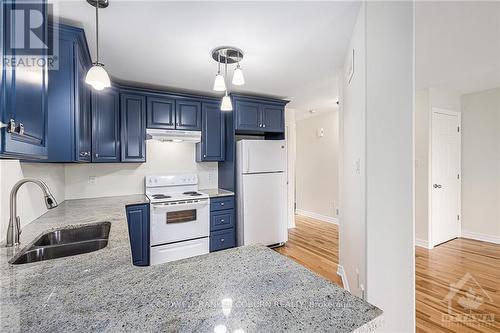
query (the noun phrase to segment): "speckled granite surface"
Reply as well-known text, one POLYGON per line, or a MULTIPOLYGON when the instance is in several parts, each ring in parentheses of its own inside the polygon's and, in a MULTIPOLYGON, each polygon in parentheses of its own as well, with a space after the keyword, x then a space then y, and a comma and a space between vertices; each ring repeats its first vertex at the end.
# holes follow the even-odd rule
POLYGON ((310 272, 301 266, 269 249, 259 246, 242 247, 156 266, 141 268, 131 265, 124 205, 148 201, 145 196, 132 196, 66 201, 24 228, 21 239, 23 246, 48 229, 69 225, 107 221, 112 222, 109 243, 106 248, 92 253, 23 265, 13 266, 6 263, 12 255, 11 250, 0 248, 0 323, 1 331, 12 332, 91 332, 157 331, 170 332, 213 332, 216 325, 225 325, 230 333, 239 327, 247 332, 348 332, 357 330, 368 331, 375 328, 382 311, 310 272), (221 304, 222 298, 231 298, 234 302, 229 316, 223 314, 221 304))
POLYGON ((206 193, 210 198, 214 198, 228 196, 234 196, 235 194, 234 192, 223 189, 217 188, 213 189, 200 189, 199 191, 203 193, 206 193))

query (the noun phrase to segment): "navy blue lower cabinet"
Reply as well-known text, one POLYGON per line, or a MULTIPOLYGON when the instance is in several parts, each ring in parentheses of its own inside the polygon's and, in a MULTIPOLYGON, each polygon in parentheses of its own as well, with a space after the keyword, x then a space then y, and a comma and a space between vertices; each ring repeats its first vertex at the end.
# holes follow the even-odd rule
POLYGON ((107 88, 101 91, 92 91, 92 162, 120 162, 120 116, 119 91, 114 88, 107 88))
POLYGON ((120 113, 121 123, 121 162, 146 162, 146 146, 145 142, 146 138, 146 100, 145 96, 136 94, 122 93, 120 97, 121 101, 120 113))
POLYGON ((197 162, 210 161, 225 161, 225 119, 224 114, 220 109, 220 103, 202 103, 202 133, 201 142, 197 144, 197 154, 196 156, 197 162))
POLYGON ((234 196, 224 196, 226 197, 210 198, 210 252, 236 247, 235 228, 236 223, 235 219, 234 200, 234 196))
POLYGON ((131 251, 133 264, 137 266, 149 266, 150 262, 150 237, 149 208, 149 204, 140 204, 136 205, 130 205, 126 206, 126 211, 131 251))

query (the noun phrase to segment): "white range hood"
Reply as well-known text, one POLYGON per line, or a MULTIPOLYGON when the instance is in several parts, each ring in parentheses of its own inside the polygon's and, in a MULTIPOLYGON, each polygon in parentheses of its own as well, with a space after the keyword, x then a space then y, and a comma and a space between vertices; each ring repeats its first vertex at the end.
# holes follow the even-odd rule
POLYGON ((197 143, 201 141, 201 131, 191 131, 175 130, 153 129, 147 129, 146 132, 147 133, 146 138, 148 140, 153 139, 151 140, 156 140, 164 142, 180 142, 197 143))

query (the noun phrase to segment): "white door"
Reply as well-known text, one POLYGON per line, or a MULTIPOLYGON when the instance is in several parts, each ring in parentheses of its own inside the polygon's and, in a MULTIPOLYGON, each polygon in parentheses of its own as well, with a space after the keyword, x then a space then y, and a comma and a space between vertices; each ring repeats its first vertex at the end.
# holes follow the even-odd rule
POLYGON ((431 187, 430 191, 431 195, 431 239, 433 246, 442 243, 457 237, 460 235, 460 162, 461 158, 460 147, 461 140, 460 127, 460 113, 438 109, 433 109, 432 116, 431 149, 431 187))
POLYGON ((250 245, 255 244, 270 245, 287 242, 286 185, 286 177, 284 173, 267 173, 263 174, 253 174, 243 175, 241 184, 242 196, 238 208, 240 212, 238 223, 242 223, 243 228, 241 236, 238 240, 238 245, 250 245))

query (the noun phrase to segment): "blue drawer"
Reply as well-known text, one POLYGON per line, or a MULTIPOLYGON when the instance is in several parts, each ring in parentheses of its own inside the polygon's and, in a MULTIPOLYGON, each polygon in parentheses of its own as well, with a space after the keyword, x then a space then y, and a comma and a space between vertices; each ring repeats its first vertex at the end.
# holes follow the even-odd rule
POLYGON ((234 209, 229 209, 231 210, 224 210, 211 212, 210 217, 210 230, 212 231, 230 228, 234 228, 235 224, 235 222, 234 215, 235 217, 234 209))
POLYGON ((234 208, 234 196, 228 196, 226 197, 214 198, 210 200, 210 210, 213 211, 232 209, 234 208))
POLYGON ((235 232, 234 228, 230 228, 232 229, 228 229, 212 232, 210 234, 210 252, 226 249, 230 248, 235 247, 235 232))

